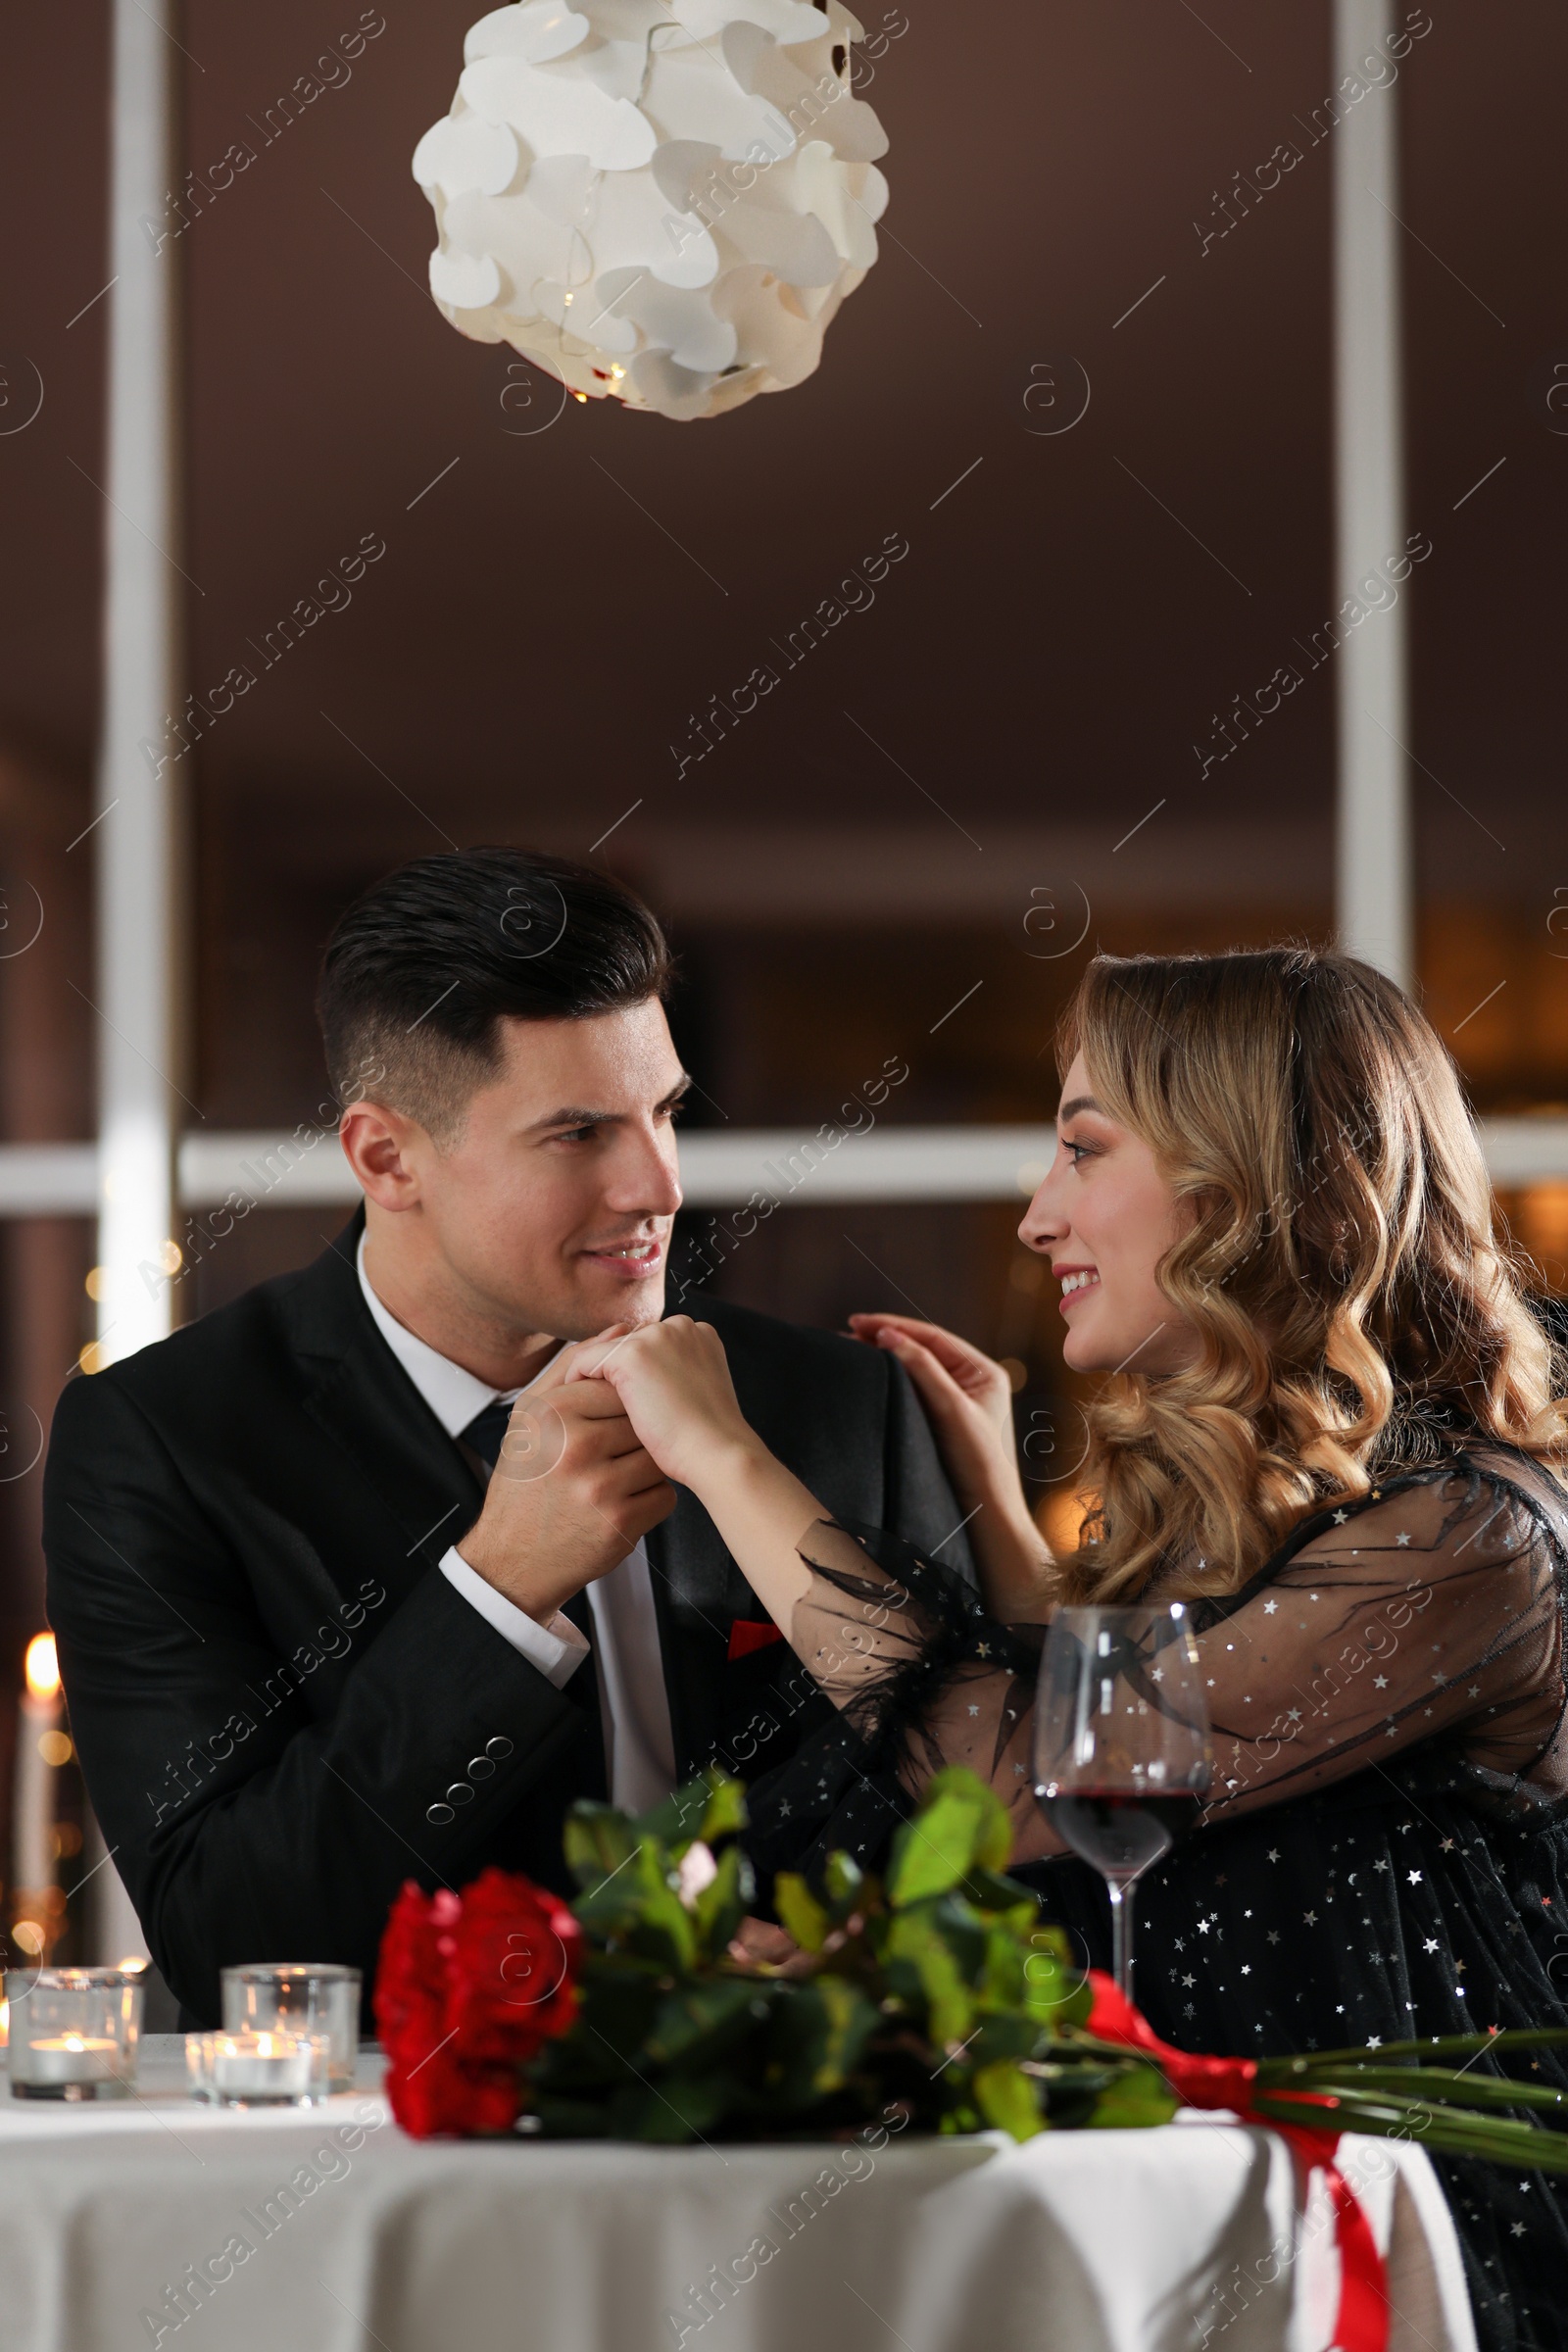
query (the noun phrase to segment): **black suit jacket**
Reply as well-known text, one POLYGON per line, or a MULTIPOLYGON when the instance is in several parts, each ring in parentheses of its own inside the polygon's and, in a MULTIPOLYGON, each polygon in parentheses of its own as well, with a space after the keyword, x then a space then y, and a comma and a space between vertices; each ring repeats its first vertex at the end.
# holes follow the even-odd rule
MULTIPOLYGON (((404 1879, 460 1886, 492 1862, 564 1888, 561 1822, 574 1795, 603 1792, 603 1754, 591 1667, 559 1691, 462 1598, 436 1565, 480 1510, 480 1485, 374 1328, 354 1266, 359 1218, 323 1256, 63 1393, 44 1477, 48 1596, 72 1721, 92 1802, 163 1975, 194 2019, 216 2024, 222 1965, 309 1957, 358 1964, 369 1986, 387 1910, 404 1879)), ((958 1516, 913 1390, 887 1353, 717 1303, 697 1303, 723 1337, 743 1410, 770 1446, 835 1513, 898 1530, 927 1548, 950 1535, 958 1516)), ((682 1490, 675 1513, 647 1540, 679 1778, 713 1758, 748 1780, 785 1760, 827 1706, 783 1642, 729 1658, 733 1622, 766 1617, 700 1504, 682 1490)))

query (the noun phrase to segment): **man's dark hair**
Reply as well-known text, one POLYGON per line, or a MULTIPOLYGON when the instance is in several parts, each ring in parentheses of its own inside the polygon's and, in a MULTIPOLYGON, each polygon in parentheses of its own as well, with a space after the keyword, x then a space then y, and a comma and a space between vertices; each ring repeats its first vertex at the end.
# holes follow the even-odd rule
POLYGON ((486 846, 414 861, 373 884, 338 921, 324 953, 317 1001, 329 1073, 340 1106, 369 1096, 414 1119, 441 1146, 458 1137, 471 1093, 499 1074, 503 1060, 500 1019, 573 1020, 666 998, 673 972, 668 949, 656 917, 624 886, 584 866, 530 851, 486 846))

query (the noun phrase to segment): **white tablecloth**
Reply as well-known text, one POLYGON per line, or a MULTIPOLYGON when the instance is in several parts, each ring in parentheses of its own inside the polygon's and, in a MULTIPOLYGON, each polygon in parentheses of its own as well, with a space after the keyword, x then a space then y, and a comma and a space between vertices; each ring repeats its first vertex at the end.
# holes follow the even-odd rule
MULTIPOLYGON (((0 2099, 0 2309, 6 2352, 122 2352, 153 2344, 236 2352, 1317 2352, 1329 2342, 1339 2274, 1322 2202, 1298 2218, 1289 2151, 1269 2132, 1191 2118, 1160 2131, 1046 2134, 1021 2149, 999 2137, 676 2150, 588 2143, 413 2143, 391 2122, 368 2060, 359 2091, 318 2109, 239 2115, 194 2106, 175 2094, 177 2043, 144 2045, 141 2095, 124 2105, 65 2107, 0 2099)), ((1342 2150, 1389 2261, 1394 2352, 1475 2352, 1457 2248, 1441 2191, 1422 2152, 1377 2140, 1346 2140, 1342 2150)))

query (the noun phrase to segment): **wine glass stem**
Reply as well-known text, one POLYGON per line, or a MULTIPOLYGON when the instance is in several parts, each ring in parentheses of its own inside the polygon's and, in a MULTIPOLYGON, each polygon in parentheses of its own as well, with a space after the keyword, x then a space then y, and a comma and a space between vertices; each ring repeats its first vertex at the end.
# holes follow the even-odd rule
POLYGON ((1131 2003, 1133 1986, 1133 1886, 1106 1882, 1111 1911, 1113 1972, 1118 1990, 1131 2003))

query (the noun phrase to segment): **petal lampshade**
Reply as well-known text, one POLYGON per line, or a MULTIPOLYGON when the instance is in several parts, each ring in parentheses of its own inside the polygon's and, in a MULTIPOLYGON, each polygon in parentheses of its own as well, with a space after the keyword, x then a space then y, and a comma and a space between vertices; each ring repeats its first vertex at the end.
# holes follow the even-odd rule
POLYGON ((471 339, 507 343, 584 398, 609 397, 678 419, 716 416, 761 392, 789 388, 816 368, 827 324, 878 256, 874 224, 886 204, 887 184, 875 165, 887 142, 873 111, 851 93, 851 45, 862 29, 838 0, 679 0, 679 19, 656 0, 528 0, 497 10, 471 27, 453 110, 418 142, 413 170, 435 209, 439 241, 430 261, 430 290, 447 318, 471 339))

